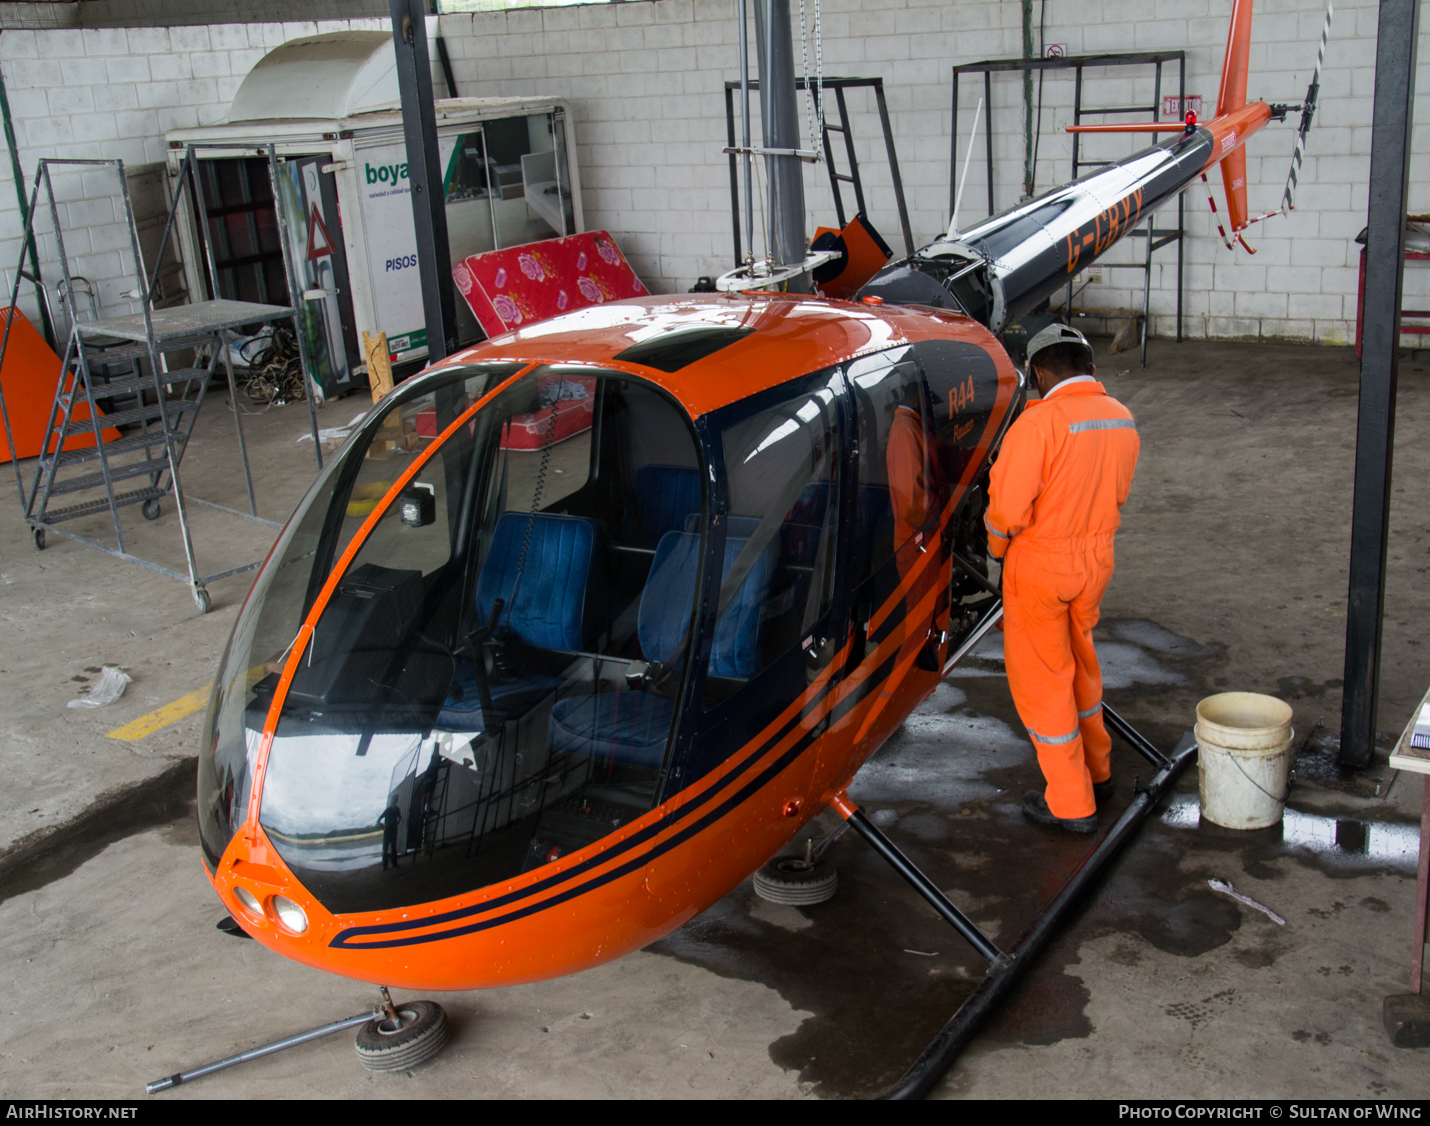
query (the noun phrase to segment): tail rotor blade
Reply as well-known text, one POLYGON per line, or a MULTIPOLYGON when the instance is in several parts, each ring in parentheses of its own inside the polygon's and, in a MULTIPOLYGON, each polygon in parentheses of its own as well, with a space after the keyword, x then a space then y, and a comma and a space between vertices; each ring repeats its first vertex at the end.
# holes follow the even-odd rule
POLYGON ((1294 193, 1303 159, 1307 138, 1315 112, 1319 91, 1319 82, 1326 50, 1334 9, 1334 1, 1329 1, 1324 25, 1312 80, 1309 86, 1303 106, 1300 126, 1282 202, 1283 208, 1288 211, 1294 209, 1294 193))

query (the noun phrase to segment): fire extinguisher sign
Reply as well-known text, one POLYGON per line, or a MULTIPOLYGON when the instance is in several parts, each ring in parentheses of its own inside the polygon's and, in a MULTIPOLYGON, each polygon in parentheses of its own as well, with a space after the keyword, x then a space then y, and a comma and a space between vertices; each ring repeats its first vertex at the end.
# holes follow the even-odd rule
POLYGON ((1187 112, 1194 112, 1200 121, 1202 114, 1202 97, 1198 95, 1189 95, 1184 99, 1176 95, 1164 95, 1162 100, 1161 113, 1162 118, 1179 119, 1184 119, 1187 112))

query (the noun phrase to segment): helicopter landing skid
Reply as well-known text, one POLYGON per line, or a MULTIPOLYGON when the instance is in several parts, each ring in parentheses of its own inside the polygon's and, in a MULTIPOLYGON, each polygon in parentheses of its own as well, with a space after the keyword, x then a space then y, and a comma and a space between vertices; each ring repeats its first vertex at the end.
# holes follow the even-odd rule
MULTIPOLYGON (((984 978, 910 1068, 881 1098, 900 1100, 923 1098, 935 1085, 1021 975, 1037 957, 1110 862, 1175 781, 1197 749, 1191 733, 1185 733, 1170 756, 1165 755, 1104 702, 1104 720, 1108 728, 1126 741, 1157 770, 1148 784, 1136 784, 1132 803, 1071 873, 1033 921, 1008 950, 1002 950, 918 868, 843 792, 829 799, 829 804, 990 964, 984 978)), ((987 619, 976 632, 981 636, 993 623, 987 619)), ((969 638, 959 656, 977 640, 969 638)))

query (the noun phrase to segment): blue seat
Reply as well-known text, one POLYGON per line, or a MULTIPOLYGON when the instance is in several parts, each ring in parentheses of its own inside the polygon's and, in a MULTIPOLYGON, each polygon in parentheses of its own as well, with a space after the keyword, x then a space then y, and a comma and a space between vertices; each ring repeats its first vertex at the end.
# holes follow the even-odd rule
MULTIPOLYGON (((434 727, 456 731, 486 731, 488 725, 481 706, 479 687, 475 668, 470 661, 458 661, 456 678, 462 695, 458 699, 454 692, 445 700, 434 722, 434 727)), ((510 680, 496 680, 489 684, 496 716, 491 717, 493 726, 526 712, 543 697, 556 691, 564 682, 558 677, 528 676, 510 680)))
POLYGON ((597 759, 653 769, 661 767, 675 706, 674 700, 653 693, 622 691, 569 698, 558 702, 553 709, 549 730, 549 742, 553 749, 592 756, 597 759))
MULTIPOLYGON (((622 691, 562 700, 553 707, 548 738, 553 749, 654 768, 661 763, 675 702, 652 692, 622 691)), ((637 631, 643 655, 650 661, 668 662, 674 657, 688 629, 699 569, 700 535, 687 532, 668 532, 660 539, 638 612, 637 631)), ((744 679, 756 672, 760 617, 773 563, 773 544, 761 554, 718 618, 709 661, 709 675, 744 679)), ((725 542, 722 576, 726 575, 750 539, 730 535, 725 542)))
POLYGON ((586 609, 598 560, 596 549, 601 536, 599 526, 591 520, 573 516, 508 512, 499 519, 476 586, 476 610, 483 624, 488 623, 497 597, 506 602, 495 632, 498 638, 514 638, 534 648, 570 651, 581 650, 593 629, 586 609), (516 583, 528 521, 532 529, 519 588, 516 583))
POLYGON ((637 546, 655 548, 667 532, 682 530, 689 514, 701 512, 702 507, 701 484, 698 470, 694 468, 654 464, 642 466, 635 471, 634 482, 636 513, 639 520, 639 537, 636 532, 635 523, 628 514, 624 531, 627 539, 638 540, 637 546))
MULTIPOLYGON (((594 627, 588 606, 600 557, 597 551, 602 531, 595 522, 579 517, 508 512, 499 519, 476 585, 475 610, 483 624, 489 623, 497 597, 505 603, 495 634, 501 640, 514 640, 532 648, 565 651, 582 650, 594 627), (519 587, 516 576, 529 520, 531 533, 519 587)), ((497 716, 483 718, 475 668, 468 662, 458 662, 457 677, 462 697, 448 696, 435 722, 440 728, 480 730, 526 710, 561 683, 558 678, 531 675, 495 681, 489 686, 497 716)))

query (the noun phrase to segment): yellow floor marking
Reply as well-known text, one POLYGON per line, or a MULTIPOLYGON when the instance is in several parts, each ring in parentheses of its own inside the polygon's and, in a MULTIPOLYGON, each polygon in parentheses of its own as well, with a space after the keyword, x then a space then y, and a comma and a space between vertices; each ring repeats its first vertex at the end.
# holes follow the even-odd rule
POLYGON ((132 741, 140 740, 163 728, 200 710, 207 706, 212 688, 209 684, 126 724, 108 733, 106 737, 132 741))

